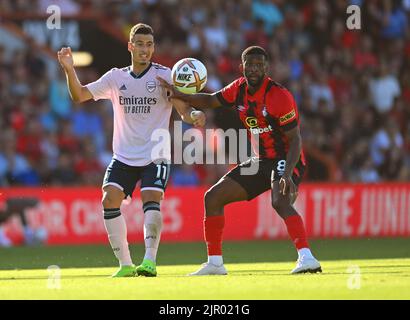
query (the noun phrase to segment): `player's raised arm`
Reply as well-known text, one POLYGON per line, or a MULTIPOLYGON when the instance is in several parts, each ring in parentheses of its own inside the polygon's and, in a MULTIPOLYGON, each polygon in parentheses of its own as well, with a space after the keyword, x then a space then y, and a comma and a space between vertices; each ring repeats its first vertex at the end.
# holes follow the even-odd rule
POLYGON ((83 102, 92 99, 93 97, 89 89, 81 84, 77 76, 76 72, 74 68, 74 63, 72 53, 70 47, 64 47, 57 53, 58 60, 64 71, 66 75, 68 89, 71 97, 74 102, 83 102))
POLYGON ((160 77, 156 77, 160 83, 160 85, 169 91, 169 99, 178 99, 186 102, 189 104, 199 108, 214 108, 222 106, 215 94, 202 93, 190 94, 185 94, 179 91, 165 80, 160 77))

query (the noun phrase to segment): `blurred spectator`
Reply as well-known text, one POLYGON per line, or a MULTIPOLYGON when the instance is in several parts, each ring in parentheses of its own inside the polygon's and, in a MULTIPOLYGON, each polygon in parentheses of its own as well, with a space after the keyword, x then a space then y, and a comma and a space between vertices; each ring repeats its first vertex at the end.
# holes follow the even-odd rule
POLYGON ((38 185, 40 181, 38 173, 34 171, 28 160, 23 155, 16 152, 16 148, 14 140, 4 141, 4 145, 0 146, 0 179, 3 185, 38 185))
POLYGON ((335 103, 341 103, 339 104, 347 103, 351 99, 353 87, 352 78, 354 77, 347 72, 343 70, 343 67, 339 64, 335 64, 330 72, 329 77, 328 84, 332 92, 332 95, 334 98, 335 103))
POLYGON ((87 137, 92 137, 94 143, 98 151, 99 150, 104 147, 104 137, 101 117, 100 116, 96 109, 97 107, 96 103, 92 102, 83 106, 79 105, 75 105, 74 110, 71 115, 72 127, 72 131, 74 135, 78 138, 83 139, 87 137))
POLYGON ((90 185, 97 185, 101 184, 101 173, 104 168, 102 168, 98 160, 98 156, 96 152, 95 146, 90 138, 83 141, 81 152, 77 154, 77 158, 74 165, 75 174, 79 177, 79 181, 83 184, 90 185))
POLYGON ((370 150, 373 161, 376 166, 381 167, 385 161, 387 156, 394 148, 403 148, 403 138, 400 132, 397 127, 397 124, 391 118, 385 125, 385 126, 378 131, 374 136, 371 142, 371 150, 370 150))
POLYGON ((56 132, 49 132, 44 135, 44 139, 40 142, 40 146, 42 154, 44 159, 44 163, 46 163, 49 169, 53 169, 56 168, 58 160, 60 153, 60 151, 58 147, 58 136, 56 132))
POLYGON ((204 34, 208 48, 212 48, 212 51, 219 53, 225 49, 228 45, 227 36, 225 29, 218 17, 212 17, 209 22, 209 23, 205 25, 204 30, 204 34))
POLYGON ((24 244, 31 245, 38 244, 42 241, 38 236, 37 230, 33 230, 30 226, 27 220, 26 216, 25 209, 29 208, 34 207, 39 203, 38 199, 34 198, 29 198, 17 197, 15 198, 10 198, 6 199, 4 208, 0 209, 0 247, 9 247, 12 245, 12 241, 7 237, 2 228, 2 224, 6 222, 14 215, 17 215, 20 219, 22 226, 24 238, 24 244))
POLYGON ((378 65, 378 61, 377 57, 373 50, 373 46, 372 39, 368 36, 363 36, 361 41, 360 44, 360 48, 356 50, 354 57, 354 64, 357 70, 361 71, 364 69, 369 67, 374 68, 378 65))
POLYGON ((391 1, 384 1, 385 7, 383 22, 383 27, 381 33, 382 37, 386 38, 391 39, 403 38, 408 30, 408 19, 406 14, 404 10, 401 5, 402 1, 398 0, 393 0, 391 1))
POLYGON ((40 122, 36 119, 31 119, 27 124, 19 135, 18 134, 17 140, 16 151, 24 155, 28 158, 34 161, 40 160, 42 156, 41 144, 43 140, 43 130, 40 122))
POLYGON ((252 11, 254 19, 258 20, 259 19, 263 21, 265 25, 265 32, 270 35, 275 27, 283 22, 283 15, 279 8, 275 3, 280 1, 262 0, 258 0, 256 1, 252 1, 252 11))
POLYGON ((68 186, 72 185, 77 181, 77 177, 75 171, 74 173, 72 159, 69 154, 65 153, 61 153, 59 157, 57 163, 55 167, 51 172, 50 177, 51 181, 50 182, 54 185, 64 186, 68 186))
POLYGON ((72 123, 68 121, 62 121, 64 122, 60 122, 59 130, 57 140, 58 138, 58 145, 61 152, 66 152, 71 154, 75 154, 79 152, 80 146, 80 140, 75 136, 74 135, 72 131, 72 123))
POLYGON ((183 165, 173 167, 171 175, 172 184, 175 186, 195 186, 199 185, 200 182, 198 174, 195 169, 194 165, 181 164, 183 165))
POLYGON ((377 110, 381 115, 391 110, 393 106, 394 98, 400 95, 401 91, 399 83, 397 77, 389 73, 389 70, 386 63, 382 63, 379 68, 377 77, 371 79, 369 83, 369 90, 371 94, 372 103, 374 104, 377 110))
POLYGON ((246 42, 246 46, 250 46, 256 43, 260 46, 264 47, 264 48, 268 47, 269 41, 269 39, 265 31, 264 25, 264 21, 260 19, 257 19, 254 24, 254 28, 249 30, 245 35, 246 42))
POLYGON ((67 87, 67 83, 64 74, 60 71, 58 78, 50 83, 49 90, 49 102, 51 110, 57 118, 67 119, 70 116, 72 104, 67 87))
POLYGON ((289 62, 290 76, 290 80, 299 80, 303 73, 303 62, 300 57, 299 53, 296 48, 293 48, 290 53, 289 62))
POLYGON ((334 109, 334 100, 332 91, 328 84, 327 77, 326 73, 321 72, 317 77, 317 81, 313 82, 310 86, 310 94, 312 101, 313 105, 318 105, 320 100, 324 100, 327 104, 330 109, 334 109))
POLYGON ((376 183, 380 181, 380 177, 379 174, 372 161, 371 158, 367 158, 364 163, 359 172, 358 179, 360 181, 366 183, 376 183))

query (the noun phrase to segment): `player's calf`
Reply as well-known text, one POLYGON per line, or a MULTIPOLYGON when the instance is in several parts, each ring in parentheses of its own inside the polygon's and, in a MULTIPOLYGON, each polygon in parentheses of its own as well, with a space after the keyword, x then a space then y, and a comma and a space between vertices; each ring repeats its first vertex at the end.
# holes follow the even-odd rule
POLYGON ((206 192, 204 196, 205 210, 206 217, 207 216, 211 216, 222 215, 223 213, 223 209, 225 205, 223 197, 216 189, 217 188, 212 188, 206 192))
POLYGON ((272 195, 272 206, 282 218, 287 228, 288 233, 296 248, 298 253, 298 257, 297 266, 290 272, 293 274, 310 272, 314 273, 322 271, 320 264, 315 258, 312 253, 308 242, 304 224, 302 218, 291 204, 290 198, 277 193, 272 195))

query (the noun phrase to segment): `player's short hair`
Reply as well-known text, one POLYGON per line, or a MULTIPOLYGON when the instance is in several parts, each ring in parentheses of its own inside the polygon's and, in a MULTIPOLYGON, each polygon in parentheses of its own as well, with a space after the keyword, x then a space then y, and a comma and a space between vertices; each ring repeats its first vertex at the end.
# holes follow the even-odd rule
POLYGON ((247 55, 254 54, 259 54, 264 56, 267 61, 269 58, 267 53, 265 49, 259 46, 250 46, 243 51, 241 56, 242 62, 245 62, 247 55))
POLYGON ((154 36, 154 33, 152 27, 146 24, 142 23, 138 23, 131 28, 130 35, 130 41, 133 39, 136 34, 150 34, 154 36))

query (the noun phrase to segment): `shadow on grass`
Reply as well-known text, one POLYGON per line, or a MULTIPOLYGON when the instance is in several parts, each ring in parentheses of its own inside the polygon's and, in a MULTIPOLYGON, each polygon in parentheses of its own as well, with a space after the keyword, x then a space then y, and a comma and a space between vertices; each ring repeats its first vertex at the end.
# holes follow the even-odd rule
MULTIPOLYGON (((57 265, 62 268, 74 268, 113 267, 117 266, 117 262, 108 244, 103 245, 54 246, 40 247, 19 247, 4 249, 0 249, 0 270, 21 269, 45 269, 51 265, 57 265)), ((326 240, 314 240, 310 242, 313 253, 320 260, 344 260, 410 258, 410 238, 388 238, 384 239, 348 239, 326 240)), ((293 262, 298 258, 295 249, 290 241, 270 240, 272 241, 254 241, 226 242, 223 246, 225 263, 293 262)), ((199 265, 207 260, 205 243, 161 243, 157 261, 158 265, 179 265, 190 264, 199 265)), ((130 244, 131 253, 134 263, 138 264, 142 260, 144 252, 143 244, 130 244)))

